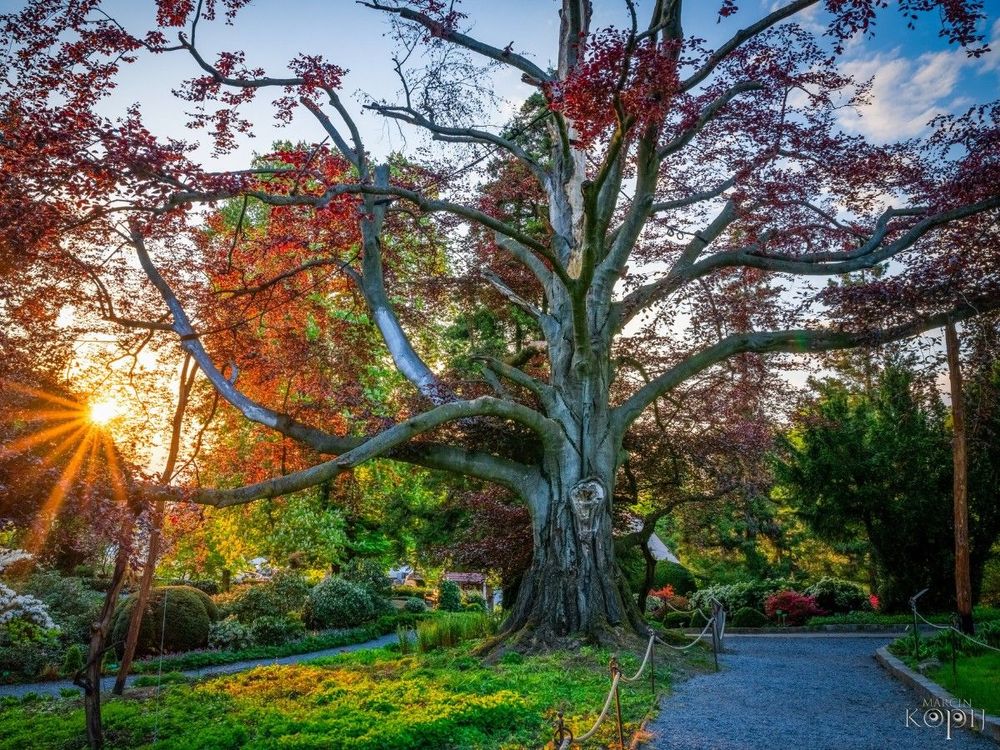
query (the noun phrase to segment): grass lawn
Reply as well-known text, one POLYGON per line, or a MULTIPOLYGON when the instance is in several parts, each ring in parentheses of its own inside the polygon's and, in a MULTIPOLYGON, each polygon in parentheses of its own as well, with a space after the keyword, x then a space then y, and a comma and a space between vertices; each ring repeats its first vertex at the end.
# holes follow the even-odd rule
POLYGON ((989 714, 1000 715, 1000 653, 991 652, 977 656, 959 655, 956 661, 957 681, 953 676, 950 662, 928 674, 931 679, 941 685, 958 698, 969 701, 975 710, 984 710, 989 714))
MULTIPOLYGON (((188 685, 171 685, 157 694, 147 687, 106 703, 103 712, 108 747, 185 750, 246 748, 256 750, 321 748, 325 750, 448 749, 508 750, 541 747, 551 740, 555 711, 564 710, 567 722, 577 735, 591 727, 608 691, 608 652, 590 649, 530 658, 510 653, 491 667, 470 655, 470 646, 463 645, 444 651, 405 656, 388 649, 361 651, 293 666, 271 666, 188 685)), ((78 700, 27 700, 0 708, 0 749, 47 748, 69 750, 84 748, 82 708, 78 700)), ((648 678, 622 689, 622 714, 631 735, 652 703, 648 678)), ((707 665, 705 652, 684 658, 659 652, 656 687, 662 688, 681 672, 707 665)), ((630 675, 638 666, 639 658, 623 654, 622 671, 630 675)), ((599 736, 604 744, 612 741, 614 722, 605 722, 599 736)))

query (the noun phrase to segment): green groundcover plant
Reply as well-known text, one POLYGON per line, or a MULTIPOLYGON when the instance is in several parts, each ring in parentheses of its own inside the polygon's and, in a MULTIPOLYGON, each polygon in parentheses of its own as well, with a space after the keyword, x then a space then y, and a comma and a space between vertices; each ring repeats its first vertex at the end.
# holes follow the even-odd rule
MULTIPOLYGON (((568 724, 580 734, 595 721, 608 690, 608 652, 591 649, 533 657, 510 653, 491 666, 472 656, 470 644, 425 654, 401 655, 388 649, 361 651, 292 666, 270 666, 190 685, 179 684, 163 689, 158 698, 147 690, 107 702, 103 712, 108 748, 148 748, 180 750, 199 748, 262 750, 271 748, 377 750, 390 747, 399 750, 502 750, 542 746, 551 739, 555 711, 563 710, 568 724)), ((0 709, 0 750, 25 748, 72 750, 84 747, 82 710, 77 701, 36 699, 9 703, 0 709)), ((622 715, 631 733, 649 709, 653 698, 648 681, 643 680, 622 690, 622 715)), ((668 686, 672 669, 662 658, 657 665, 657 686, 668 686)), ((614 722, 603 724, 596 745, 613 741, 614 722)), ((639 658, 626 653, 621 659, 624 672, 637 669, 639 658)))

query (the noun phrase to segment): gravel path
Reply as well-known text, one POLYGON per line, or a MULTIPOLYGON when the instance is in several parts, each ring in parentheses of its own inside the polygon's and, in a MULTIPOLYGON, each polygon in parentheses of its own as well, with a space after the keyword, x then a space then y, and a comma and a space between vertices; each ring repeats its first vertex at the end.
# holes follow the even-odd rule
POLYGON ((660 713, 648 727, 654 735, 645 750, 770 750, 780 748, 819 750, 919 750, 947 747, 951 750, 997 750, 997 746, 988 739, 962 729, 952 729, 952 739, 948 741, 944 727, 930 728, 923 725, 919 698, 882 669, 872 657, 876 650, 890 641, 886 636, 732 636, 726 638, 727 653, 720 657, 722 672, 698 676, 679 685, 676 692, 663 700, 660 713), (906 725, 906 712, 913 709, 920 726, 906 725))
MULTIPOLYGON (((246 661, 208 667, 181 672, 186 676, 197 678, 234 673, 248 670, 261 666, 294 664, 319 658, 358 650, 379 648, 399 641, 396 634, 390 634, 369 641, 313 652, 284 657, 246 661)), ((62 690, 68 689, 83 692, 68 680, 36 683, 0 686, 0 697, 22 697, 30 693, 41 695, 60 695, 62 690)), ((102 692, 109 692, 114 685, 115 677, 104 677, 102 681, 102 692)), ((127 677, 126 686, 131 686, 138 674, 127 677)))

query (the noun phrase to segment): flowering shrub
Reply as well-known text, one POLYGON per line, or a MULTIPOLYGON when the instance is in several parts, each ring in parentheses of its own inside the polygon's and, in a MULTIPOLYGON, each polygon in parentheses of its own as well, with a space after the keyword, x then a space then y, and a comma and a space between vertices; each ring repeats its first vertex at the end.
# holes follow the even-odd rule
MULTIPOLYGON (((33 596, 27 595, 20 595, 12 589, 0 582, 0 625, 5 625, 19 620, 31 623, 45 629, 54 629, 55 625, 44 603, 33 596)), ((0 548, 0 572, 11 565, 30 558, 31 554, 19 549, 0 548)))
POLYGON ((330 577, 317 584, 310 593, 305 610, 305 621, 313 628, 345 627, 354 627, 374 618, 376 611, 375 603, 367 589, 360 585, 340 578, 330 577))
POLYGON ((876 594, 870 594, 868 598, 869 604, 873 610, 878 611, 880 608, 880 600, 876 594))
POLYGON ((55 624, 43 602, 31 595, 19 595, 13 589, 0 582, 0 625, 6 625, 18 620, 29 622, 46 629, 55 629, 55 624))
POLYGON ((231 615, 224 619, 211 625, 209 630, 208 643, 210 648, 225 650, 239 650, 251 646, 251 636, 249 628, 241 623, 235 616, 231 615))
POLYGON ((838 578, 824 577, 805 590, 806 594, 812 596, 816 601, 819 607, 833 613, 846 613, 865 609, 868 605, 868 599, 865 590, 854 582, 838 578))
POLYGON ((791 625, 802 625, 810 616, 826 614, 817 604, 815 598, 793 590, 785 590, 769 596, 765 602, 765 613, 768 618, 776 621, 780 619, 778 613, 779 611, 784 614, 784 623, 791 625))

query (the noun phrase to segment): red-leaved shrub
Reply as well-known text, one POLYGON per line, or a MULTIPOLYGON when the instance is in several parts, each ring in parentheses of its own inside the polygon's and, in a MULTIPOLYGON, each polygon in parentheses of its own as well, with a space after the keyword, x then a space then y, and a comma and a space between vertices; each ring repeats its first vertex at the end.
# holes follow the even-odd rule
POLYGON ((765 613, 770 620, 779 621, 778 611, 784 612, 784 623, 791 625, 802 625, 810 616, 826 614, 817 604, 816 600, 812 597, 793 590, 784 590, 769 596, 765 601, 765 613))

